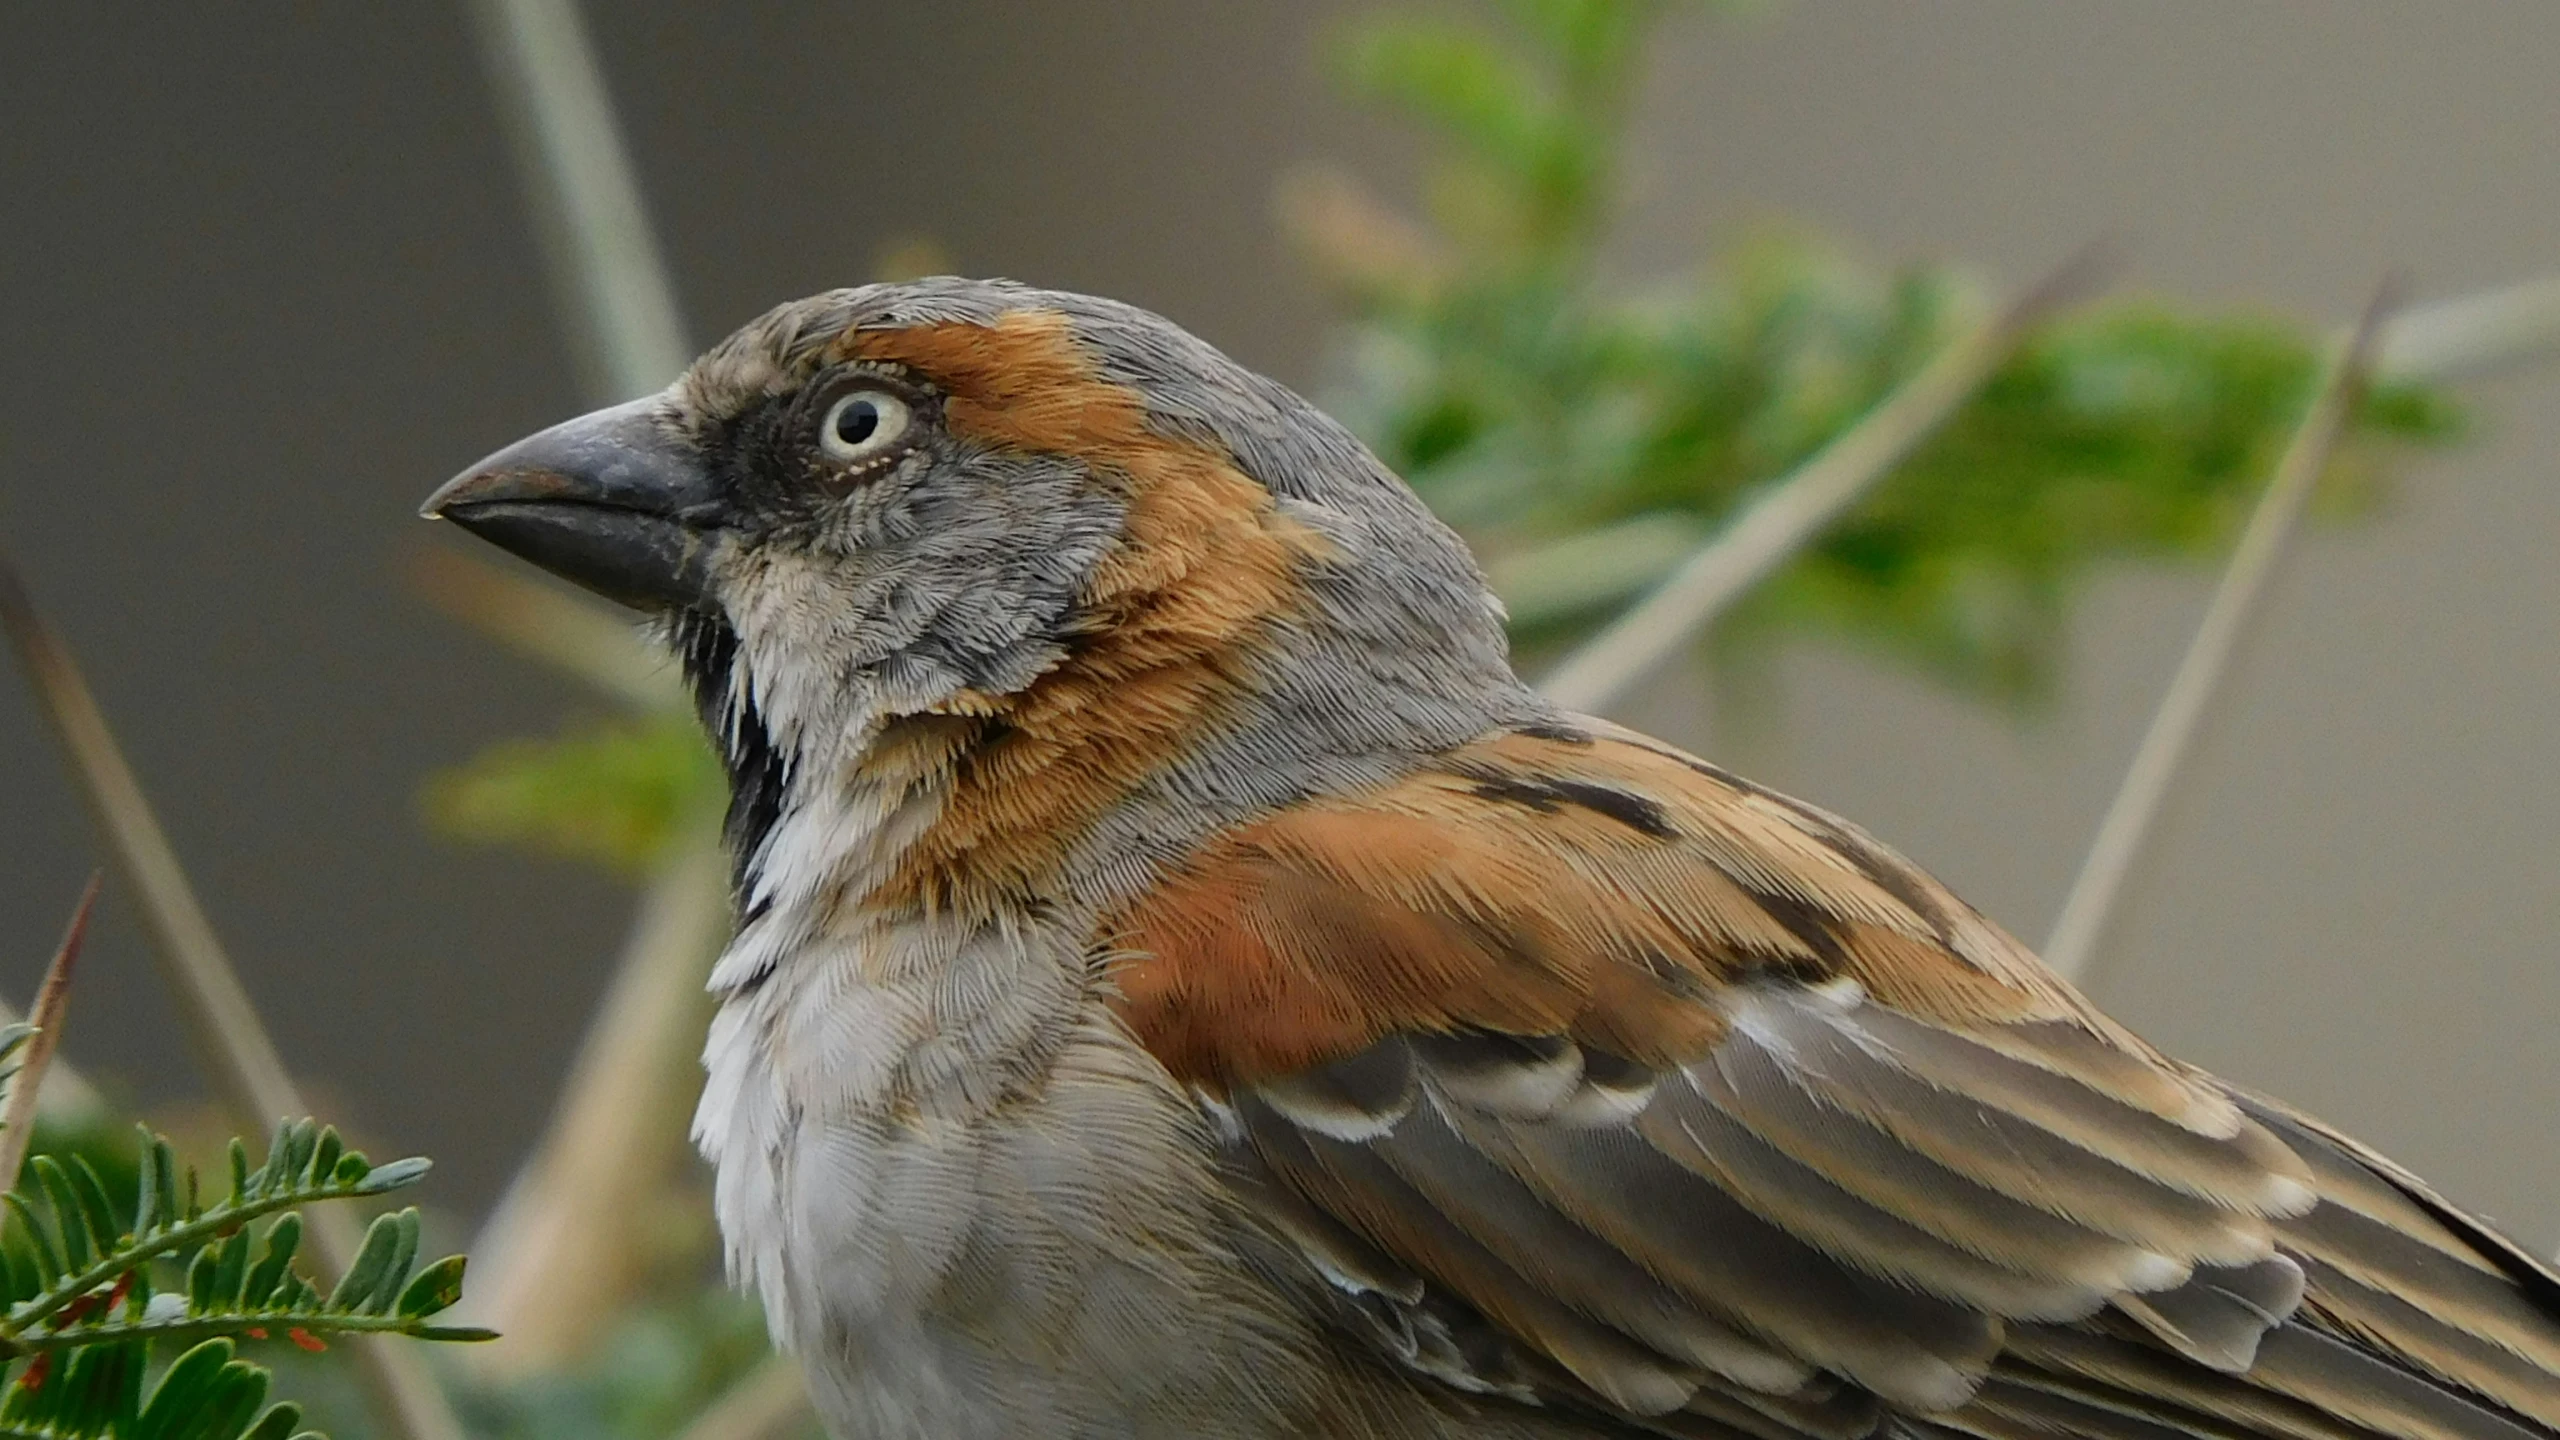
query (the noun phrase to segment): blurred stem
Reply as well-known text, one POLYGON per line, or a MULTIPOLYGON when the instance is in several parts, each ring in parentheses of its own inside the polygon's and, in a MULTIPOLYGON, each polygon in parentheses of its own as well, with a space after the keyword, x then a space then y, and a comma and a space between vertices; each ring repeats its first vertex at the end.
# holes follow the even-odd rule
POLYGON ((2560 356, 2560 274, 2410 307, 2392 318, 2375 347, 2372 367, 2376 380, 2393 383, 2450 383, 2560 356))
MULTIPOLYGON (((0 620, 52 725, 126 888, 136 899, 155 951, 215 1097, 242 1133, 261 1134, 308 1111, 207 917, 169 841, 66 646, 35 610, 14 566, 0 557, 0 620)), ((462 1440, 459 1424, 420 1356, 400 1342, 367 1337, 350 1341, 378 1417, 394 1440, 462 1440)), ((351 1213, 323 1207, 306 1218, 312 1249, 323 1270, 334 1276, 355 1259, 362 1237, 351 1213)))
POLYGON ((2238 646, 2295 529, 2305 504, 2368 381, 2379 333, 2401 287, 2388 279, 2378 289, 2296 428, 2236 546, 2216 592, 2101 825, 2042 952, 2047 964, 2090 991, 2100 977, 2094 960, 2117 901, 2238 646))
POLYGON ((676 1440, 783 1440, 800 1433, 815 1422, 801 1368, 793 1357, 776 1353, 765 1360, 735 1384, 681 1432, 676 1440))
POLYGON ((301 1113, 298 1095, 257 1013, 82 675, 59 637, 36 611, 12 563, 0 560, 0 618, 61 745, 83 796, 140 908, 203 1069, 233 1123, 245 1133, 265 1134, 284 1118, 301 1113))
POLYGON ((83 891, 65 933, 45 972, 30 1019, 34 1032, 28 1039, 17 1072, 12 1076, 5 1108, 0 1110, 0 1190, 15 1188, 31 1142, 38 1100, 51 1063, 57 1051, 69 1001, 71 975, 80 955, 103 877, 94 871, 83 891))
POLYGON ((476 1322, 502 1330, 504 1339, 473 1351, 473 1359, 493 1373, 519 1375, 559 1366, 578 1357, 615 1320, 624 1301, 642 1285, 653 1249, 645 1230, 664 1215, 657 1202, 683 1148, 684 1120, 694 1087, 692 1058, 710 1006, 700 982, 730 928, 725 865, 713 826, 707 823, 649 886, 605 1000, 591 1023, 544 1136, 474 1244, 475 1283, 466 1301, 476 1322))
POLYGON ((1946 345, 1927 365, 1790 475, 1769 487, 1657 589, 1568 656, 1540 684, 1548 696, 1567 709, 1602 713, 1708 626, 1751 586, 1780 567, 1882 479, 1966 401, 2044 317, 2089 290, 2106 267, 2104 252, 2094 245, 2078 252, 1975 329, 1946 345))
POLYGON ((501 119, 512 141, 567 333, 589 398, 600 406, 654 391, 678 375, 691 357, 671 284, 589 34, 574 0, 469 0, 467 9, 478 35, 501 119))
POLYGON ((667 657, 642 639, 628 613, 445 547, 428 547, 417 555, 412 573, 417 586, 441 609, 524 655, 582 679, 606 695, 643 711, 682 708, 686 698, 667 657))

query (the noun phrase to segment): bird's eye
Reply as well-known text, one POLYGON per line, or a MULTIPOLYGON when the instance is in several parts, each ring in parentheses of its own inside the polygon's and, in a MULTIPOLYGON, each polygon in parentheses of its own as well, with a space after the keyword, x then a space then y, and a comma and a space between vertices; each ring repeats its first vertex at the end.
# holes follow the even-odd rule
POLYGON ((819 433, 820 446, 829 458, 844 464, 859 464, 881 458, 894 450, 911 426, 911 407, 899 397, 884 390, 866 389, 850 392, 834 402, 824 416, 819 433))

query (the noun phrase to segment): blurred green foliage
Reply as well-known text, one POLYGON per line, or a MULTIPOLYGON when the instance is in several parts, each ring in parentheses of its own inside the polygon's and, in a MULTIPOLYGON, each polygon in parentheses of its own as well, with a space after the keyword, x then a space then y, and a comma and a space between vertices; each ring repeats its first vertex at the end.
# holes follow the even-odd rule
MULTIPOLYGON (((1803 234, 1763 235, 1693 272, 1617 293, 1599 279, 1599 258, 1612 230, 1626 110, 1652 30, 1676 5, 1635 0, 1504 0, 1486 13, 1384 11, 1357 20, 1337 56, 1349 85, 1415 123, 1432 142, 1421 222, 1405 218, 1338 173, 1302 177, 1283 199, 1300 241, 1344 296, 1352 316, 1328 399, 1476 547, 1526 642, 1565 640, 1662 580, 1754 487, 1782 477, 1874 406, 1989 307, 1956 273, 1924 265, 1879 270, 1803 234)), ((2316 382, 2320 336, 2292 323, 2134 302, 2087 308, 2040 327, 1964 409, 1862 504, 1724 620, 1719 651, 1730 660, 1794 634, 1842 638, 1978 698, 2021 703, 2050 686, 2073 585, 2106 560, 2210 557, 2232 537, 2316 382)), ((2363 510, 2375 495, 2375 439, 2438 441, 2457 432, 2459 414, 2440 392, 2384 387, 2363 408, 2327 508, 2363 510)))
POLYGON ((423 797, 430 822, 450 836, 475 842, 516 844, 561 858, 589 862, 625 875, 645 875, 675 836, 718 816, 726 784, 692 714, 672 712, 633 719, 579 724, 550 740, 516 739, 492 745, 464 764, 433 776, 423 797))
MULTIPOLYGON (((700 1283, 672 1288, 625 1315, 595 1355, 575 1369, 504 1387, 474 1389, 459 1399, 474 1434, 490 1440, 625 1440, 676 1435, 769 1356, 763 1312, 755 1300, 732 1292, 703 1276, 700 1283)), ((813 1421, 802 1430, 818 1440, 813 1421)))

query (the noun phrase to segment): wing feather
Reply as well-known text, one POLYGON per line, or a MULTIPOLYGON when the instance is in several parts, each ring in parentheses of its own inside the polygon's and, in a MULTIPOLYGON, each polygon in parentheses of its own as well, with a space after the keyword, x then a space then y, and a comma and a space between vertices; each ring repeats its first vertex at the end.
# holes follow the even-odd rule
POLYGON ((1575 1308, 1668 1357, 1766 1392, 1788 1394, 1812 1378, 1807 1365, 1715 1319, 1618 1249, 1551 1206, 1461 1138, 1437 1115, 1420 1117, 1378 1152, 1415 1193, 1484 1245, 1501 1247, 1526 1277, 1575 1308))
POLYGON ((1449 1116, 1467 1140, 1543 1198, 1701 1305, 1794 1355, 1901 1403, 1931 1409, 1961 1397, 1999 1346, 1999 1324, 1989 1316, 1839 1266, 1801 1239, 1753 1214, 1731 1196, 1620 1129, 1503 1124, 1458 1112, 1449 1116))
POLYGON ((2166 1183, 2126 1161, 2160 1130, 2185 1135, 2126 1106, 2114 1131, 2074 1139, 1971 1093, 1922 1082, 1844 1032, 1875 1008, 1841 1006, 1819 995, 1762 989, 1735 996, 1736 1034, 1694 1072, 1710 1096, 1774 1138, 1783 1134, 1802 1156, 1843 1130, 1831 1117, 1853 1117, 1907 1149, 1994 1191, 2102 1234, 2145 1247, 2178 1263, 2246 1263, 2271 1253, 2271 1234, 2259 1213, 2192 1193, 2210 1188, 2217 1166, 2146 1165, 2171 1172, 2166 1183), (1825 1023, 1810 1011, 1839 1011, 1841 1024, 1825 1023))
POLYGON ((1988 921, 1856 828, 1639 736, 1594 723, 1488 736, 1377 788, 1313 799, 1213 839, 1096 937, 1129 958, 1113 976, 1132 1032, 1226 1122, 1245 1194, 1382 1335, 1389 1357, 1442 1384, 1601 1413, 1661 1436, 2166 1440, 2549 1440, 2560 1431, 2560 1276, 2393 1165, 2323 1126, 2168 1059, 2107 1019, 1988 921))
POLYGON ((2215 1432, 2281 1440, 2372 1440, 2374 1433, 2345 1418, 2237 1377, 2193 1365, 2166 1351, 2089 1329, 2036 1326, 2013 1330, 2009 1352, 1997 1372, 2012 1381, 2071 1395, 2101 1405, 2141 1407, 2154 1414, 2212 1418, 2215 1432))
POLYGON ((1698 1390, 1697 1376, 1605 1324, 1585 1316, 1476 1239, 1410 1187, 1373 1148, 1256 1120, 1278 1118, 1248 1102, 1239 1109, 1263 1159, 1274 1171, 1392 1253, 1406 1257, 1484 1314, 1487 1319, 1603 1397, 1633 1414, 1650 1416, 1679 1409, 1698 1390))
POLYGON ((2075 1275, 2062 1267, 2037 1268, 2023 1246, 1995 1259, 1978 1252, 2003 1248, 1980 1235, 1970 1247, 1955 1244, 1886 1209, 1870 1204, 1785 1156, 1727 1114, 1691 1097, 1671 1097, 1653 1106, 1637 1121, 1638 1132, 1673 1161, 1707 1178, 1752 1211, 1847 1265, 2005 1318, 2079 1319, 2100 1309, 2119 1286, 2090 1282, 2110 1277, 2075 1275))

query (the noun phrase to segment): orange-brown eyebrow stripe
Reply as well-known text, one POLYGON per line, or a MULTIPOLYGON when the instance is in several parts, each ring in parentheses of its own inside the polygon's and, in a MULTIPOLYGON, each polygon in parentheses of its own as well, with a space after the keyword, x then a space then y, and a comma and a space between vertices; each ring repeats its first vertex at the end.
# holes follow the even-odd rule
POLYGON ((1127 507, 1123 544, 1096 568, 1085 593, 1087 628, 1070 658, 1018 695, 985 698, 992 739, 964 754, 939 822, 917 842, 877 901, 887 906, 989 912, 998 896, 1041 894, 1068 848, 1142 779, 1171 765, 1217 725, 1233 675, 1261 642, 1267 621, 1301 604, 1300 569, 1326 550, 1321 537, 1278 512, 1271 495, 1220 448, 1153 430, 1142 394, 1105 378, 1065 315, 1025 310, 987 324, 941 323, 851 333, 839 344, 842 356, 906 365, 943 389, 945 422, 956 435, 996 447, 1074 457, 1123 494, 1127 507))

